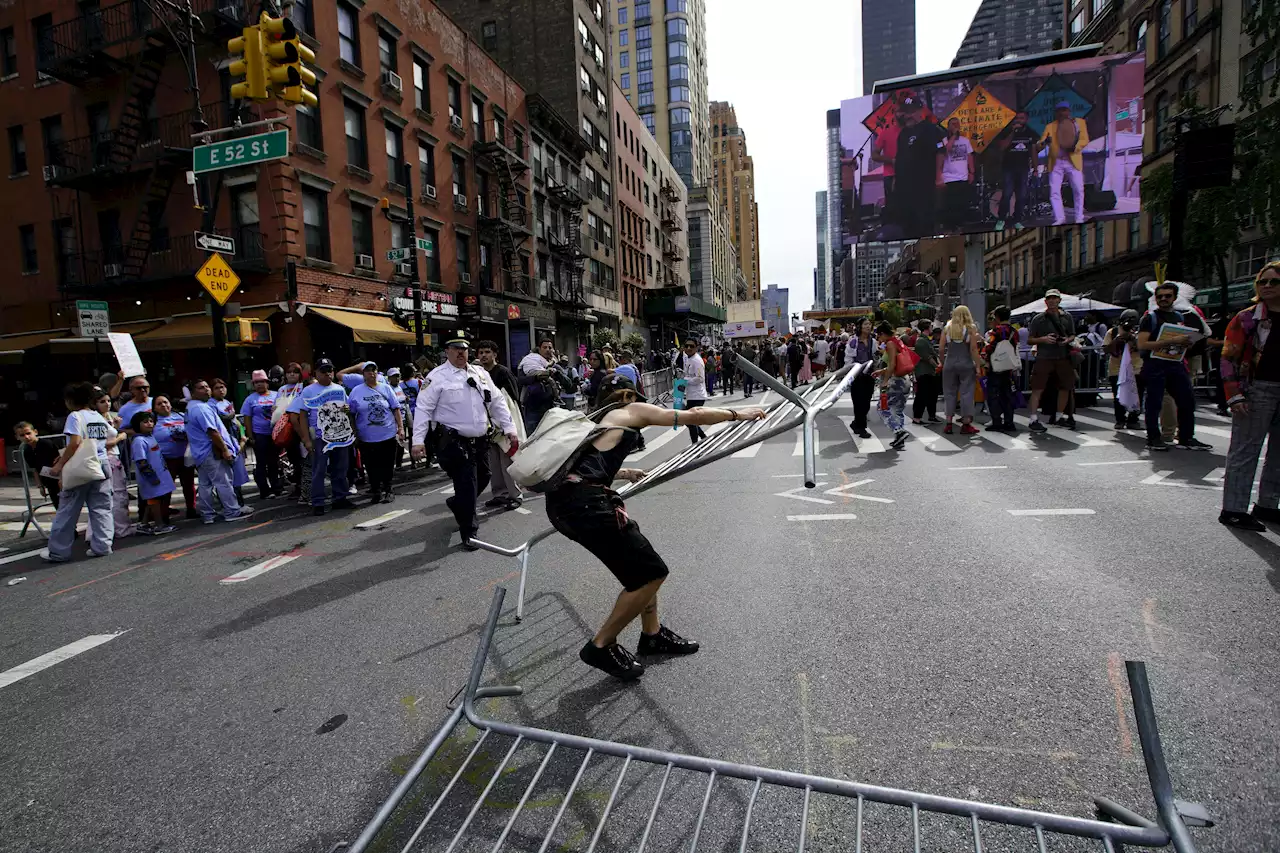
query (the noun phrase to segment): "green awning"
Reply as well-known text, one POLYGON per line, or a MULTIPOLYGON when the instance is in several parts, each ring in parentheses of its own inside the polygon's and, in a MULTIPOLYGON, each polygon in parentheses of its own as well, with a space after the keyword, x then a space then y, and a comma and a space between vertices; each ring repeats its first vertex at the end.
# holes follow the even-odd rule
POLYGON ((724 323, 727 318, 727 311, 713 304, 694 297, 676 296, 661 296, 654 298, 646 298, 644 305, 645 318, 672 317, 687 317, 710 323, 724 323))

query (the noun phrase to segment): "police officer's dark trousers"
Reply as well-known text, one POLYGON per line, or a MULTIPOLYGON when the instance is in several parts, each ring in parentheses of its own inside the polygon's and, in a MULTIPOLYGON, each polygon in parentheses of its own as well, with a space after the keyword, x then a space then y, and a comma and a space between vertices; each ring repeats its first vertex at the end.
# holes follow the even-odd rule
POLYGON ((487 437, 467 438, 450 429, 446 429, 437 456, 440 465, 453 482, 454 495, 446 501, 457 521, 461 536, 465 539, 475 536, 478 531, 478 521, 476 513, 477 496, 480 488, 489 482, 490 476, 487 449, 487 437))

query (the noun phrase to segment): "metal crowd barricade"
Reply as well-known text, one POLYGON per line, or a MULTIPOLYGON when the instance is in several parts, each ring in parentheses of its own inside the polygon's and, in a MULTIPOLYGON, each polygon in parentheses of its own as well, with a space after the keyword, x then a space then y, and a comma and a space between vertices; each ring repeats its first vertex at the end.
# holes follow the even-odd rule
POLYGON ((707 758, 490 719, 477 709, 477 699, 522 695, 520 686, 480 686, 507 590, 496 588, 461 701, 352 845, 338 844, 333 851, 364 853, 377 841, 385 826, 416 826, 400 853, 431 849, 452 853, 466 836, 466 849, 486 849, 499 853, 509 839, 521 849, 531 849, 537 838, 525 808, 536 789, 541 802, 560 802, 538 850, 546 852, 592 760, 597 773, 608 759, 621 760, 607 800, 600 806, 583 794, 576 801, 583 820, 582 837, 595 824, 587 852, 594 851, 612 815, 612 838, 641 836, 637 849, 643 853, 660 814, 667 820, 683 823, 679 792, 692 790, 700 802, 695 825, 682 831, 693 853, 705 837, 718 850, 735 841, 744 852, 751 841, 754 816, 775 804, 772 796, 787 788, 804 794, 800 808, 781 806, 790 822, 761 820, 754 828, 775 834, 789 830, 800 853, 810 841, 810 818, 824 796, 838 799, 822 803, 853 812, 857 823, 848 849, 863 851, 864 833, 886 829, 907 832, 917 853, 928 843, 952 845, 953 834, 969 835, 973 851, 983 851, 984 831, 1006 826, 1041 853, 1065 837, 1097 841, 1104 853, 1115 853, 1125 845, 1149 848, 1171 847, 1178 853, 1195 853, 1188 826, 1213 826, 1202 805, 1176 801, 1164 757, 1144 662, 1127 661, 1126 670, 1144 764, 1158 815, 1153 821, 1105 797, 1095 797, 1096 819, 1073 816, 707 758), (419 822, 417 814, 403 814, 428 801, 430 790, 408 797, 429 764, 463 718, 479 737, 419 822), (718 780, 740 780, 753 787, 742 818, 725 806, 725 782, 715 808, 710 808, 718 780), (542 760, 513 808, 508 802, 521 786, 511 781, 490 801, 495 785, 518 769, 511 761, 523 747, 522 759, 542 760), (635 780, 646 764, 662 776, 655 798, 628 808, 625 799, 643 787, 635 780), (493 833, 503 823, 497 839, 482 838, 472 825, 487 801, 492 811, 503 808, 507 820, 490 821, 493 833), (490 739, 489 747, 506 747, 505 755, 482 788, 484 773, 473 760, 490 739), (910 817, 909 830, 896 820, 880 825, 881 810, 863 815, 867 803, 888 805, 910 817), (926 839, 920 813, 949 816, 942 837, 926 839), (578 766, 561 794, 567 773, 543 774, 555 753, 572 756, 565 769, 578 766), (481 789, 478 797, 458 822, 471 797, 456 796, 445 810, 441 809, 466 773, 465 785, 481 789), (622 786, 633 766, 638 769, 625 793, 622 786), (681 784, 690 772, 703 782, 693 785, 681 784), (706 829, 709 810, 720 829, 706 829), (525 825, 512 833, 524 813, 525 825), (682 771, 669 787, 673 770, 682 771))
MULTIPOLYGON (((36 518, 36 511, 53 504, 52 500, 37 502, 33 497, 33 491, 39 495, 38 472, 33 472, 28 466, 21 441, 18 448, 18 458, 23 482, 25 509, 22 516, 23 526, 18 538, 24 538, 29 528, 34 527, 37 532, 47 540, 48 534, 36 518)), ((49 439, 58 444, 60 452, 65 448, 66 438, 64 434, 38 436, 38 440, 49 439)))
MULTIPOLYGON (((854 378, 871 364, 847 366, 816 381, 800 395, 748 360, 734 355, 733 359, 738 368, 750 374, 763 386, 778 393, 782 399, 769 408, 765 420, 753 422, 744 421, 734 422, 653 469, 641 482, 629 484, 617 491, 621 497, 632 497, 682 475, 799 426, 803 427, 804 483, 807 488, 815 488, 814 422, 817 415, 831 407, 849 388, 854 378)), ((548 527, 515 548, 506 548, 474 538, 469 541, 478 548, 503 556, 517 558, 519 574, 515 619, 522 620, 531 548, 556 532, 553 527, 548 527)))
POLYGON ((643 373, 641 377, 641 391, 650 402, 658 405, 671 402, 675 376, 675 370, 672 366, 664 369, 643 373))
MULTIPOLYGON (((1077 378, 1075 390, 1078 393, 1090 393, 1095 394, 1110 390, 1108 374, 1108 364, 1109 358, 1104 347, 1082 347, 1082 362, 1076 366, 1077 378)), ((1021 366, 1020 374, 1017 384, 1018 389, 1025 394, 1030 394, 1030 382, 1035 360, 1030 351, 1020 352, 1021 366)))

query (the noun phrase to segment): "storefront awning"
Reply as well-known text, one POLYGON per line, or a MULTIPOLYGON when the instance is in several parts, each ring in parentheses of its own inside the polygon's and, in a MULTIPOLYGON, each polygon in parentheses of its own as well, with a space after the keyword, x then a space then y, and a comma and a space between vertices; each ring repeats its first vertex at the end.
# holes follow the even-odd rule
MULTIPOLYGON (((174 316, 171 321, 133 335, 134 341, 139 351, 160 351, 164 350, 212 348, 214 344, 211 316, 205 314, 174 316)), ((260 308, 243 310, 239 318, 251 320, 264 320, 279 310, 275 305, 260 308)))
POLYGON ((332 308, 309 305, 308 314, 313 313, 330 321, 348 328, 352 331, 354 342, 369 344, 392 344, 413 345, 417 343, 415 334, 396 324, 389 315, 371 314, 332 308))
POLYGON ((66 337, 69 333, 67 329, 62 329, 0 337, 0 363, 20 363, 26 351, 46 344, 55 339, 66 337))

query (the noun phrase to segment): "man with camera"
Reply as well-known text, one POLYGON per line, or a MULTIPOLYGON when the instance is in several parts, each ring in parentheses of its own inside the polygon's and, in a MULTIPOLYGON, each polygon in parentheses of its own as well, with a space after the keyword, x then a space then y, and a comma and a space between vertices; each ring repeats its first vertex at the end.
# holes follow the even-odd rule
MULTIPOLYGON (((1056 377, 1058 398, 1056 411, 1065 413, 1073 410, 1068 408, 1075 383, 1075 370, 1070 355, 1070 346, 1074 324, 1072 318, 1060 309, 1062 294, 1058 289, 1049 289, 1044 296, 1046 310, 1034 316, 1030 324, 1028 343, 1036 347, 1036 356, 1031 377, 1030 421, 1029 428, 1032 432, 1043 433, 1048 429, 1040 420, 1040 400, 1051 376, 1056 377)), ((1074 416, 1067 414, 1059 421, 1066 429, 1075 429, 1074 416)))

